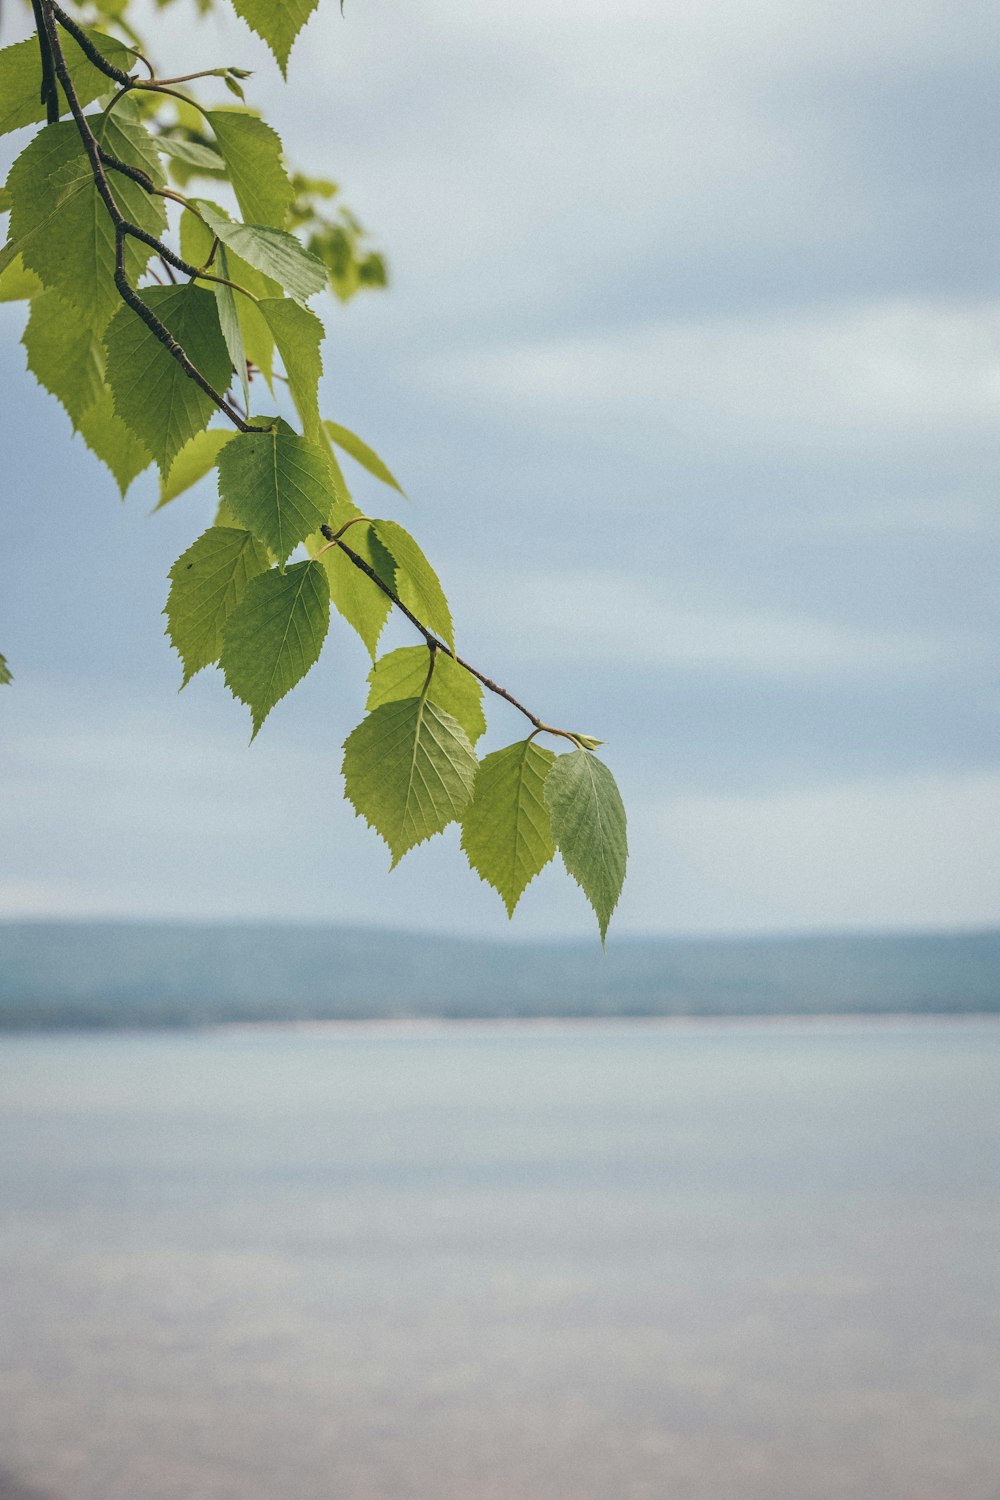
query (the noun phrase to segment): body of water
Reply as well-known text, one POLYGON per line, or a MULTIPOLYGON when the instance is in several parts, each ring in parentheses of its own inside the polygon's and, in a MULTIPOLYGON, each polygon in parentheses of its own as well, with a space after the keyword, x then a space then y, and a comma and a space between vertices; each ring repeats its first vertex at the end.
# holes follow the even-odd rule
POLYGON ((0 1457, 11 1495, 82 1500, 990 1500, 1000 1498, 1000 1024, 978 1021, 586 1027, 6 1036, 0 1060, 0 1457))

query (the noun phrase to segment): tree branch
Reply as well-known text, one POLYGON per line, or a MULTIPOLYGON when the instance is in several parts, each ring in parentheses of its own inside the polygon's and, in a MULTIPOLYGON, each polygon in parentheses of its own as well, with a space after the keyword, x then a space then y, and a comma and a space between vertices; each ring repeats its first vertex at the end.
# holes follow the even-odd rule
POLYGON ((129 221, 119 207, 108 182, 100 145, 84 113, 67 66, 54 20, 55 0, 32 0, 50 51, 56 75, 63 89, 90 163, 95 186, 115 228, 116 252, 115 284, 123 300, 142 320, 158 340, 189 376, 241 432, 250 430, 225 397, 203 376, 171 333, 144 302, 129 282, 125 266, 125 241, 127 236, 137 238, 187 274, 196 274, 195 268, 190 267, 154 237, 129 221))
MULTIPOLYGON (((116 238, 115 284, 124 302, 136 313, 186 373, 243 433, 252 429, 226 397, 219 393, 203 376, 174 337, 129 282, 125 265, 125 239, 134 237, 157 252, 165 264, 193 278, 203 274, 125 216, 114 197, 104 168, 120 172, 151 193, 158 191, 149 175, 103 150, 84 113, 70 75, 56 29, 56 20, 73 37, 93 65, 127 90, 137 86, 171 94, 154 81, 146 85, 108 63, 77 24, 52 0, 32 0, 42 58, 42 93, 47 102, 51 122, 59 117, 56 77, 63 89, 90 162, 95 186, 114 225, 116 238)), ((534 730, 564 737, 579 746, 578 736, 546 724, 504 688, 457 655, 448 645, 437 637, 407 606, 366 560, 352 550, 329 525, 321 526, 321 533, 331 545, 337 546, 354 566, 361 570, 419 632, 431 652, 431 670, 436 651, 445 653, 493 694, 513 705, 532 725, 534 730)))
POLYGON ((60 111, 52 51, 47 33, 40 10, 39 0, 32 0, 32 5, 41 58, 41 75, 40 102, 45 105, 47 123, 52 124, 59 121, 60 111))
MULTIPOLYGON (((90 62, 108 77, 122 85, 128 85, 132 82, 130 75, 109 62, 91 41, 85 30, 56 3, 51 0, 50 7, 51 13, 61 26, 71 35, 90 62)), ((37 24, 38 0, 32 0, 37 24)))

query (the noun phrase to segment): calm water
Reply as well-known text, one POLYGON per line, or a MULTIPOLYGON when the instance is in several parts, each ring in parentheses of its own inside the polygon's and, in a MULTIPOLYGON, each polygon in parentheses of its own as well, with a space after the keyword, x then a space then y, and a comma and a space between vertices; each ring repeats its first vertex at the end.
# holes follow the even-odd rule
POLYGON ((1000 1025, 965 1023, 726 1026, 349 1035, 288 1032, 3 1039, 0 1045, 0 1493, 58 1500, 845 1500, 996 1500, 1000 1495, 1000 1025))

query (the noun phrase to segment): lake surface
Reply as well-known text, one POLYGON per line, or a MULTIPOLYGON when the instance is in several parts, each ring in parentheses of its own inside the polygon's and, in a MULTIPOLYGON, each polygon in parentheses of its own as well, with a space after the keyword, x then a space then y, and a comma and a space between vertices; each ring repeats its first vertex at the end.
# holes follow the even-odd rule
POLYGON ((998 1500, 1000 1482, 1000 1024, 967 1022, 616 1025, 569 1028, 6 1036, 0 1042, 0 1496, 52 1500, 998 1500))

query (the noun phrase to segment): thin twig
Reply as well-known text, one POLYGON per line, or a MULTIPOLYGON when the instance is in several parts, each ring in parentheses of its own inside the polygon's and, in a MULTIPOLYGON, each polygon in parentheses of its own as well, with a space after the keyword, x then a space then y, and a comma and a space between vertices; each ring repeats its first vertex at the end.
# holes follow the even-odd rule
MULTIPOLYGON (((193 98, 174 89, 160 84, 155 80, 133 80, 129 79, 128 88, 160 93, 174 98, 198 110, 204 117, 209 112, 193 98)), ((113 107, 117 101, 117 97, 111 101, 109 108, 113 107)))
POLYGON ((409 609, 390 586, 386 584, 372 566, 343 542, 329 525, 322 525, 319 530, 328 541, 337 545, 354 566, 366 574, 392 603, 410 622, 422 636, 431 651, 441 651, 450 657, 492 693, 508 702, 530 721, 536 730, 567 738, 578 745, 577 737, 570 732, 550 726, 527 708, 508 691, 460 657, 409 609))
POLYGON ((159 87, 167 85, 174 85, 209 77, 218 76, 218 70, 212 69, 160 79, 153 73, 149 82, 159 87))

